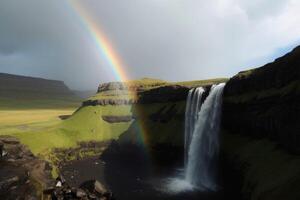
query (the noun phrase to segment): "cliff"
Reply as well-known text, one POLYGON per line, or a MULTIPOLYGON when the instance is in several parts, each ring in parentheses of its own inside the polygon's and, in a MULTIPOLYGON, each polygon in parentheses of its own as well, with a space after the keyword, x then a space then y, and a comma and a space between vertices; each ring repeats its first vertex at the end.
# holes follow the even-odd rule
POLYGON ((239 73, 228 81, 224 90, 223 107, 222 132, 222 159, 223 159, 225 179, 233 180, 225 185, 229 185, 235 182, 237 187, 241 192, 243 199, 251 199, 276 200, 284 199, 295 200, 300 198, 299 186, 300 182, 300 93, 300 47, 297 47, 291 52, 262 67, 239 73))
POLYGON ((224 92, 223 111, 223 121, 224 129, 231 133, 238 133, 256 138, 267 138, 281 145, 285 148, 294 153, 300 154, 300 76, 300 47, 296 47, 293 51, 282 57, 277 59, 273 62, 259 68, 239 73, 230 79, 226 85, 224 92))
POLYGON ((84 106, 109 105, 123 105, 142 104, 161 103, 181 101, 185 101, 188 92, 190 88, 197 87, 208 87, 212 85, 218 83, 225 82, 229 79, 223 78, 212 79, 204 80, 188 81, 184 82, 168 82, 156 79, 144 78, 143 79, 128 81, 123 83, 121 82, 114 82, 104 83, 99 85, 97 94, 84 101, 82 105, 84 106))

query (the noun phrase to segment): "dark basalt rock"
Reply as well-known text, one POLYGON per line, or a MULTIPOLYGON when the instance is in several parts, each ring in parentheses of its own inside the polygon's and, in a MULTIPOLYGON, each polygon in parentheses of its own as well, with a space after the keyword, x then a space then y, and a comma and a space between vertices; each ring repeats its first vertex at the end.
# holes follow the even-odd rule
POLYGON ((287 149, 296 154, 300 154, 300 47, 296 47, 293 51, 282 57, 275 60, 275 61, 264 66, 247 72, 241 72, 229 80, 224 89, 223 114, 223 128, 231 133, 238 133, 257 138, 268 138, 280 144, 287 149))
POLYGON ((65 120, 71 117, 71 115, 61 115, 58 117, 62 120, 65 120))
POLYGON ((62 199, 67 200, 113 200, 114 198, 112 192, 111 192, 102 184, 99 181, 95 180, 91 180, 84 183, 80 186, 80 188, 71 187, 65 182, 63 177, 59 176, 56 180, 55 186, 50 187, 43 191, 44 195, 49 197, 53 200, 58 200, 62 199))
POLYGON ((136 103, 136 100, 132 99, 99 99, 97 100, 88 100, 83 102, 82 105, 83 106, 89 106, 106 105, 130 105, 136 103))
POLYGON ((182 101, 186 100, 186 97, 190 88, 188 87, 177 85, 172 85, 168 86, 164 86, 153 89, 139 93, 139 96, 138 103, 146 104, 149 103, 156 103, 171 102, 182 101))
POLYGON ((19 140, 10 136, 0 136, 0 199, 14 200, 17 199, 41 199, 40 193, 42 188, 46 187, 52 183, 51 174, 51 168, 49 164, 45 161, 40 160, 33 155, 26 147, 19 142, 19 140))
POLYGON ((128 122, 129 122, 134 119, 133 118, 131 115, 121 116, 116 116, 110 115, 108 116, 102 116, 102 119, 107 122, 112 123, 128 122))
POLYGON ((172 104, 168 109, 167 106, 162 107, 158 112, 154 113, 149 116, 150 120, 152 120, 154 122, 164 123, 168 123, 170 121, 175 118, 179 119, 184 120, 184 115, 183 117, 182 113, 178 113, 178 110, 176 108, 176 104, 172 104))

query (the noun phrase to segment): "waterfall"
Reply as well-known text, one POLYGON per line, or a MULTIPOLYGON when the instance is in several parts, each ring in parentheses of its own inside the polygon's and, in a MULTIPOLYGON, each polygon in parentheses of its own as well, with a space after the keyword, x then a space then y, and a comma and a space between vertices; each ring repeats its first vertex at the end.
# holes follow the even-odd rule
POLYGON ((208 96, 201 107, 201 97, 204 90, 198 87, 195 91, 191 90, 188 95, 186 112, 185 137, 186 165, 185 168, 185 180, 196 188, 204 188, 210 190, 217 190, 217 164, 219 149, 219 134, 222 98, 222 94, 225 84, 222 83, 217 85, 213 85, 208 96))
POLYGON ((177 174, 175 178, 170 178, 166 180, 167 192, 175 193, 197 189, 198 190, 209 190, 214 191, 218 189, 217 180, 217 165, 219 150, 219 133, 221 114, 222 95, 225 82, 217 85, 212 85, 208 96, 203 103, 203 95, 205 91, 202 87, 190 90, 188 94, 185 115, 185 128, 184 149, 185 165, 183 173, 177 174))
POLYGON ((185 141, 184 150, 185 156, 184 154, 185 161, 185 165, 187 165, 187 162, 189 147, 193 133, 195 125, 195 123, 198 119, 198 112, 200 111, 201 105, 202 96, 205 90, 201 87, 200 88, 192 89, 189 91, 187 101, 185 113, 185 141))

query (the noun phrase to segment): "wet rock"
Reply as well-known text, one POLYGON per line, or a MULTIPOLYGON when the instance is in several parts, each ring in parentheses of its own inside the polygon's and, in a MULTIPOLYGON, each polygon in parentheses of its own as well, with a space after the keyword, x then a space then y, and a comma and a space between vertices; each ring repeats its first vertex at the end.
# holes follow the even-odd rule
POLYGON ((102 184, 99 181, 95 180, 89 181, 83 184, 80 188, 70 187, 67 182, 62 183, 63 179, 60 175, 57 179, 55 187, 51 187, 44 190, 44 195, 51 197, 52 200, 66 199, 69 200, 80 200, 78 199, 85 200, 112 200, 114 199, 112 193, 102 184), (61 186, 57 187, 57 185, 59 182, 61 186))

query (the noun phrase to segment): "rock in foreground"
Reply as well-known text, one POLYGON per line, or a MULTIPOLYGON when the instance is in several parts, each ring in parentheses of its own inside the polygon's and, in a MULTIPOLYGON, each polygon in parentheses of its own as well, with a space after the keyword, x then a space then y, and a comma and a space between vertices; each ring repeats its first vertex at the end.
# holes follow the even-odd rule
POLYGON ((62 199, 67 200, 112 200, 114 199, 112 193, 102 184, 99 181, 95 180, 88 181, 84 183, 79 187, 81 188, 70 187, 62 176, 61 176, 57 178, 57 179, 54 187, 50 187, 47 189, 43 191, 46 196, 50 196, 52 200, 58 200, 62 199))
POLYGON ((40 160, 33 155, 24 145, 20 144, 19 140, 15 138, 8 136, 0 136, 0 199, 10 200, 23 199, 27 200, 42 199, 41 191, 46 187, 52 183, 51 174, 51 167, 46 161, 40 160))

